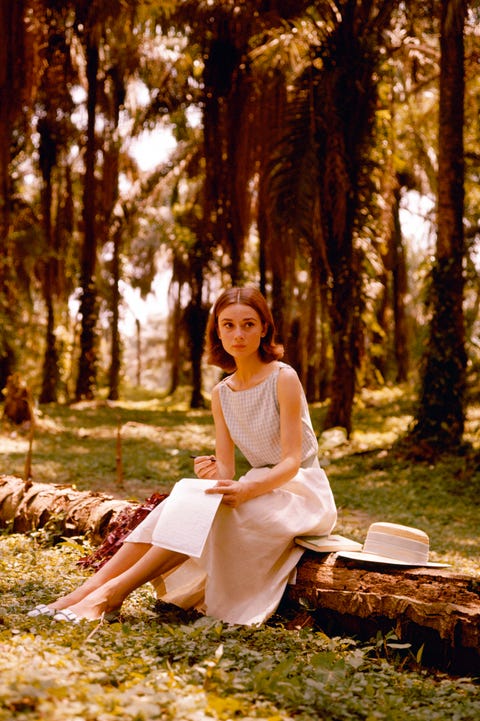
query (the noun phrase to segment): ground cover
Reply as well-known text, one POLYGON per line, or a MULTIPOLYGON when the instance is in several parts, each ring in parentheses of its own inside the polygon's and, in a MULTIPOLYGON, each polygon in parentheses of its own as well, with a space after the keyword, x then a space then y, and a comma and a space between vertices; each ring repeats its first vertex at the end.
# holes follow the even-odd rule
MULTIPOLYGON (((87 540, 75 537, 52 546, 53 528, 19 536, 5 532, 0 538, 0 719, 68 721, 248 719, 261 718, 276 721, 294 719, 425 721, 445 720, 472 721, 480 716, 480 696, 477 678, 460 679, 429 671, 391 634, 361 644, 351 638, 329 638, 319 629, 287 629, 288 618, 278 615, 262 629, 246 629, 156 606, 149 588, 141 589, 128 600, 120 623, 71 625, 29 619, 23 614, 34 605, 69 589, 85 574, 75 563, 89 549, 87 540)), ((433 558, 449 561, 455 570, 480 576, 480 546, 478 518, 480 412, 476 407, 470 411, 466 433, 474 448, 433 463, 407 459, 395 445, 411 419, 411 398, 403 388, 363 394, 356 405, 353 437, 347 441, 340 431, 321 437, 321 458, 332 484, 339 508, 338 531, 362 542, 370 521, 385 520, 416 525, 429 533, 433 558)), ((212 451, 213 430, 208 410, 189 412, 187 398, 162 399, 138 394, 121 403, 41 407, 33 447, 33 472, 36 482, 74 483, 79 490, 100 490, 122 498, 142 500, 155 491, 166 491, 177 478, 192 474, 190 454, 212 451), (122 438, 123 482, 119 482, 116 460, 118 427, 122 438)), ((22 476, 28 442, 28 432, 3 426, 0 435, 0 472, 22 476)), ((314 424, 319 429, 325 408, 321 404, 312 408, 314 424)))

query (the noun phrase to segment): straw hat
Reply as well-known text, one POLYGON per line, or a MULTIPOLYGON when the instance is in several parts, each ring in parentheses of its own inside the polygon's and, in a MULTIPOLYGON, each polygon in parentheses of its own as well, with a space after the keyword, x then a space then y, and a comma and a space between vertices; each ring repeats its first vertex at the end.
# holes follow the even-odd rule
POLYGON ((450 564, 429 562, 429 539, 426 533, 418 529, 387 522, 377 522, 370 525, 365 542, 361 551, 339 551, 339 557, 367 562, 414 567, 446 567, 450 564))

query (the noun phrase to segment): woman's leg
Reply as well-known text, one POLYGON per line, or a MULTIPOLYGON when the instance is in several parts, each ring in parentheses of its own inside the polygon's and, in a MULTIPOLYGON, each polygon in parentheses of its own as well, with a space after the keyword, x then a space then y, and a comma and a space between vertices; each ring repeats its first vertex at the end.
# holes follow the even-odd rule
POLYGON ((112 558, 107 561, 103 566, 72 592, 61 597, 49 604, 50 608, 58 610, 64 609, 78 603, 90 593, 108 581, 124 572, 128 568, 133 565, 149 551, 151 544, 145 543, 135 543, 125 542, 112 558))
POLYGON ((80 600, 69 607, 78 617, 92 620, 100 618, 103 613, 118 610, 125 599, 131 592, 162 574, 171 570, 186 560, 188 556, 154 546, 149 546, 147 551, 140 556, 135 563, 129 565, 118 573, 103 580, 100 584, 96 583, 94 588, 80 600))

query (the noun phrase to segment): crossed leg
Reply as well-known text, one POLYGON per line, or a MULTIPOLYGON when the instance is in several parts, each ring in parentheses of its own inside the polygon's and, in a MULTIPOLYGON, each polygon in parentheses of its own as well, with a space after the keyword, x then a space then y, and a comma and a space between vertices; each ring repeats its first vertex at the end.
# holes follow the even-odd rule
POLYGON ((78 617, 93 620, 100 618, 103 613, 118 610, 127 596, 138 587, 171 570, 187 559, 185 555, 163 549, 150 544, 126 542, 110 560, 75 590, 51 603, 49 607, 56 610, 68 609, 74 612, 78 617))

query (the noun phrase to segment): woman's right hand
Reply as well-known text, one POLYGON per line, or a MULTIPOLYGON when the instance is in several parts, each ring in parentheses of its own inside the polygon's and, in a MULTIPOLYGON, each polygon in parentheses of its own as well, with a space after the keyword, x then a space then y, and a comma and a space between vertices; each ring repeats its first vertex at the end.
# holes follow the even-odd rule
POLYGON ((213 479, 217 479, 217 462, 215 456, 211 455, 207 456, 196 456, 194 460, 194 470, 196 474, 199 478, 213 479))

